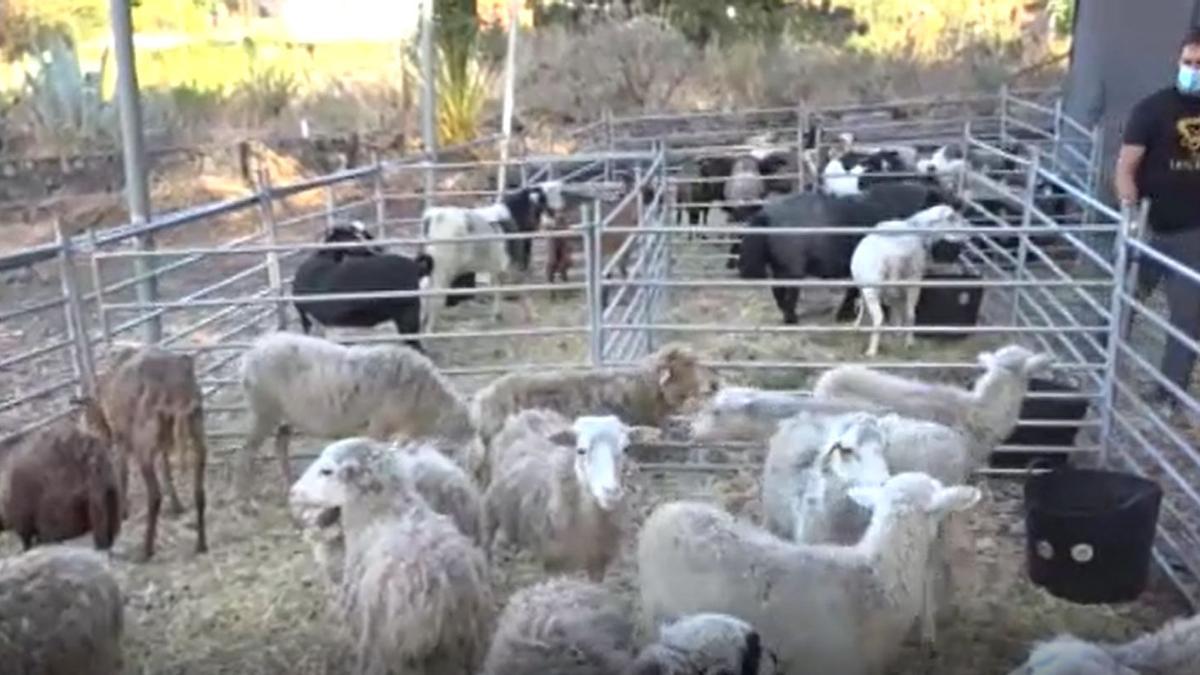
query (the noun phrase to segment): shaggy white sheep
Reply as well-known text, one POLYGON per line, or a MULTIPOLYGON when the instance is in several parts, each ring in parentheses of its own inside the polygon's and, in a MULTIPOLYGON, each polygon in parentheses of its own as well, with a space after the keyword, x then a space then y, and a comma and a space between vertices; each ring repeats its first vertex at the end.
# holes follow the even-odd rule
POLYGON ((949 205, 941 204, 920 211, 903 220, 886 220, 877 224, 874 231, 862 239, 855 248, 850 261, 851 274, 861 293, 856 325, 862 325, 865 308, 871 315, 873 327, 866 352, 867 356, 877 356, 881 327, 884 320, 883 306, 892 307, 896 325, 907 325, 909 329, 905 336, 905 348, 913 345, 917 305, 922 289, 918 286, 896 286, 882 287, 874 285, 883 282, 921 282, 927 270, 930 250, 936 239, 965 243, 967 234, 943 231, 949 229, 967 227, 967 221, 949 205))
POLYGON ((690 423, 690 435, 694 442, 751 442, 766 441, 775 433, 781 421, 803 411, 828 414, 838 414, 864 410, 862 405, 819 400, 807 394, 795 394, 749 387, 728 386, 722 388, 706 402, 690 423))
POLYGON ((1037 644, 1026 661, 1012 671, 1009 675, 1192 675, 1200 672, 1200 615, 1172 620, 1157 631, 1122 644, 1086 642, 1070 635, 1062 635, 1050 641, 1037 644))
POLYGON ((624 673, 631 659, 634 646, 634 627, 629 617, 632 611, 601 585, 573 578, 557 577, 524 588, 513 594, 500 616, 483 668, 483 675, 531 675, 539 673, 559 675, 611 675, 624 673))
POLYGON ((765 525, 774 535, 800 543, 836 543, 848 545, 858 542, 869 521, 869 512, 862 509, 848 496, 849 489, 856 486, 881 486, 889 476, 889 467, 884 456, 886 440, 876 418, 867 412, 832 416, 805 413, 786 420, 771 439, 762 477, 762 499, 765 525))
POLYGON ((345 538, 343 577, 337 593, 337 610, 354 650, 356 675, 381 675, 397 672, 419 672, 431 675, 449 675, 476 671, 492 627, 494 597, 485 556, 455 525, 451 518, 437 513, 424 500, 405 471, 397 467, 398 454, 382 447, 351 441, 336 442, 326 447, 290 490, 289 501, 308 523, 316 522, 331 509, 338 509, 345 538))
POLYGON ((981 498, 978 488, 964 486, 945 487, 925 474, 905 473, 892 476, 884 486, 852 488, 850 496, 874 511, 869 528, 855 546, 797 544, 782 540, 707 503, 677 502, 660 505, 645 522, 638 537, 637 562, 643 609, 652 620, 668 615, 701 612, 721 612, 743 619, 761 630, 766 645, 779 654, 781 668, 787 672, 837 673, 841 675, 879 675, 891 660, 922 610, 925 569, 939 522, 949 513, 969 508, 981 498))
POLYGON ((122 593, 104 555, 84 548, 59 545, 49 545, 0 560, 0 670, 7 675, 120 675, 123 667, 121 642, 124 625, 122 593))
POLYGON ((842 366, 825 371, 818 379, 813 389, 813 396, 828 400, 840 400, 888 408, 903 416, 933 421, 967 432, 989 452, 1013 431, 1017 423, 1022 402, 1027 392, 1030 376, 1051 364, 1053 358, 1048 354, 1036 353, 1020 345, 1012 344, 993 352, 981 352, 977 357, 985 371, 971 390, 896 376, 860 366, 842 366))
POLYGON ((698 673, 722 673, 732 675, 769 675, 777 672, 777 656, 762 647, 760 633, 748 623, 732 616, 712 613, 702 613, 683 617, 660 627, 658 641, 644 648, 628 671, 629 675, 692 675, 698 673))
MULTIPOLYGON (((365 437, 342 439, 339 443, 365 445, 370 452, 391 452, 396 460, 387 466, 404 474, 435 512, 452 518, 457 528, 477 544, 482 544, 483 526, 482 498, 474 484, 464 471, 428 442, 414 442, 388 445, 365 437)), ((331 508, 304 530, 304 536, 312 547, 315 560, 334 589, 341 582, 344 553, 344 539, 338 511, 331 508)), ((292 504, 293 516, 302 521, 304 516, 299 505, 292 504)))
POLYGON ((624 511, 621 477, 625 450, 630 442, 630 430, 615 416, 580 416, 573 421, 549 411, 531 409, 511 418, 502 435, 510 445, 495 444, 492 451, 503 460, 496 463, 494 480, 484 495, 486 543, 490 552, 498 530, 509 543, 531 550, 551 573, 585 569, 592 580, 600 581, 619 548, 621 521, 624 511))
POLYGON ((545 408, 567 416, 613 414, 629 425, 661 426, 669 416, 678 412, 691 401, 714 393, 720 382, 711 369, 701 364, 699 358, 689 346, 669 343, 634 367, 575 371, 531 371, 511 373, 497 378, 477 392, 471 402, 471 418, 483 441, 490 444, 510 416, 529 408, 545 408))
POLYGON ((251 430, 241 451, 236 478, 238 493, 248 495, 254 457, 267 436, 276 433, 276 449, 286 480, 292 480, 288 451, 290 432, 294 428, 312 436, 330 438, 364 435, 380 440, 430 438, 462 450, 455 460, 471 471, 483 457, 465 403, 429 358, 405 345, 362 345, 344 346, 325 339, 285 332, 272 332, 258 338, 243 356, 241 377, 251 413, 251 430))

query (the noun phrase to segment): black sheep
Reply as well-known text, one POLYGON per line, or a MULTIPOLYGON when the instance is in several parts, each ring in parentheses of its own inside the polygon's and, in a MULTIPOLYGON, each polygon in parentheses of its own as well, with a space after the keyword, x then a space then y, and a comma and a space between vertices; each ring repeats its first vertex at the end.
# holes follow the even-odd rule
MULTIPOLYGON (((860 194, 840 196, 809 192, 797 193, 768 201, 749 223, 751 228, 794 227, 871 227, 884 220, 904 218, 926 208, 943 203, 958 207, 956 201, 939 188, 925 181, 881 183, 860 194)), ((797 234, 755 234, 744 235, 738 261, 739 276, 748 279, 798 279, 809 277, 828 279, 850 279, 849 263, 855 248, 866 233, 801 235, 797 234)), ((796 308, 800 290, 795 287, 773 287, 772 292, 786 324, 798 323, 796 308)), ((837 312, 837 320, 853 319, 858 288, 849 287, 837 312)))
MULTIPOLYGON (((293 295, 398 291, 417 291, 420 279, 432 271, 432 260, 427 256, 418 256, 416 260, 400 255, 386 254, 378 247, 346 248, 335 246, 313 252, 297 269, 293 281, 293 295)), ((372 327, 384 321, 393 321, 401 335, 420 333, 420 297, 400 298, 372 298, 317 301, 298 300, 294 302, 304 334, 310 333, 313 321, 324 326, 359 327, 372 327)), ((326 243, 372 240, 372 236, 358 225, 332 227, 323 239, 326 243)), ((407 340, 407 344, 418 350, 422 349, 419 340, 407 340)))

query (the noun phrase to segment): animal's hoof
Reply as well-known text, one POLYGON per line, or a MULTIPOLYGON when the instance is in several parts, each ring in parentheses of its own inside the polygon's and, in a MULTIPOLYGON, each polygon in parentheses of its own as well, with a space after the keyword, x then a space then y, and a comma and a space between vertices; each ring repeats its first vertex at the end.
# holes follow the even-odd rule
POLYGON ((208 547, 206 543, 201 543, 196 546, 195 551, 196 555, 202 555, 208 553, 208 547))
POLYGON ((794 314, 785 315, 782 322, 786 325, 794 325, 798 324, 798 316, 794 314))

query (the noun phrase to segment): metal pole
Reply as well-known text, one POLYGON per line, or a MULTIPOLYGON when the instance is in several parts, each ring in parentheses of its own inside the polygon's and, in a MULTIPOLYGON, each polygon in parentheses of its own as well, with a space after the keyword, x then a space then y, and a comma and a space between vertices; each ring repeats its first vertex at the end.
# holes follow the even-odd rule
MULTIPOLYGON (((1026 231, 1032 224, 1032 217, 1034 206, 1034 199, 1041 157, 1039 149, 1035 146, 1030 146, 1031 158, 1028 167, 1022 206, 1021 231, 1019 235, 1019 241, 1014 281, 1020 282, 1025 279, 1029 244, 1029 236, 1026 231)), ((1023 288, 1019 286, 1014 286, 1011 320, 1013 326, 1018 326, 1020 314, 1020 302, 1023 292, 1023 288)))
POLYGON ((336 200, 332 185, 325 187, 324 193, 325 197, 326 223, 327 228, 332 229, 335 225, 336 220, 335 216, 336 200))
POLYGON ((610 156, 605 158, 604 167, 604 177, 605 181, 612 181, 612 166, 611 155, 614 151, 613 116, 611 108, 606 107, 603 111, 603 123, 605 131, 606 147, 610 156))
POLYGON ((971 124, 969 121, 964 124, 962 139, 961 138, 962 148, 961 155, 964 160, 958 170, 958 175, 954 177, 956 186, 956 195, 961 198, 966 190, 966 179, 970 164, 968 152, 970 148, 971 130, 971 124))
POLYGON ((1140 230, 1147 210, 1143 207, 1136 223, 1129 208, 1122 208, 1122 220, 1116 234, 1114 250, 1114 286, 1110 302, 1110 321, 1106 359, 1105 377, 1102 399, 1099 403, 1100 423, 1100 444, 1101 452, 1100 463, 1102 467, 1110 465, 1110 456, 1114 445, 1113 432, 1114 407, 1116 402, 1117 392, 1116 388, 1118 375, 1117 360, 1119 352, 1118 344, 1123 337, 1125 325, 1123 295, 1129 279, 1127 238, 1130 228, 1140 230))
MULTIPOLYGON (((260 169, 258 176, 258 206, 262 223, 262 231, 269 247, 275 247, 277 243, 277 229, 272 204, 272 191, 268 175, 260 169)), ((269 283, 273 293, 277 298, 283 295, 282 278, 278 252, 272 249, 266 255, 266 266, 269 283)), ((287 330, 287 315, 285 303, 277 302, 275 306, 276 330, 287 330)))
POLYGON ((804 158, 804 140, 807 135, 810 123, 809 112, 804 104, 800 103, 797 107, 797 134, 796 138, 797 144, 796 150, 797 168, 797 191, 804 191, 806 182, 806 170, 804 158))
POLYGON ((96 296, 97 313, 101 326, 102 336, 106 344, 111 346, 112 342, 111 327, 111 322, 105 308, 103 276, 100 267, 100 258, 94 254, 99 251, 95 228, 88 228, 89 249, 94 253, 90 256, 90 263, 93 286, 93 290, 96 296))
MULTIPOLYGON (((127 204, 131 222, 135 226, 146 224, 151 216, 145 158, 142 115, 138 89, 132 37, 132 23, 129 0, 110 0, 110 16, 112 27, 114 54, 117 66, 117 94, 122 140, 127 204)), ((147 305, 157 302, 157 278, 152 274, 154 266, 153 258, 134 258, 135 275, 143 279, 137 283, 137 296, 139 303, 147 305)), ((145 338, 148 343, 156 343, 161 339, 162 330, 160 318, 154 315, 145 325, 145 338)), ((147 233, 137 237, 137 245, 142 250, 149 251, 154 249, 153 237, 147 233)))
POLYGON ((592 205, 583 202, 580 207, 586 274, 585 280, 586 298, 588 313, 588 331, 589 359, 592 367, 597 367, 603 362, 601 329, 602 319, 602 301, 599 281, 599 272, 601 267, 598 263, 599 252, 597 232, 598 224, 592 212, 592 205))
POLYGON ((375 203, 375 217, 378 236, 382 239, 387 237, 385 222, 386 220, 386 201, 384 191, 384 183, 383 176, 384 172, 379 153, 375 151, 372 158, 374 169, 372 174, 373 190, 373 199, 375 203))
POLYGON ((90 395, 95 392, 95 371, 90 342, 82 307, 82 297, 79 291, 71 241, 64 231, 61 220, 55 219, 56 244, 60 247, 60 264, 62 289, 65 302, 65 316, 74 358, 73 365, 79 386, 77 393, 81 395, 90 395))
POLYGON ((425 182, 425 209, 431 208, 435 187, 435 178, 433 164, 437 158, 436 116, 437 101, 435 79, 436 68, 433 35, 435 28, 433 0, 421 0, 420 57, 422 73, 421 117, 422 135, 425 157, 423 164, 425 182))
POLYGON ((1061 98, 1057 98, 1055 103, 1053 125, 1052 153, 1051 156, 1050 169, 1062 175, 1062 170, 1060 166, 1060 148, 1062 140, 1063 124, 1062 125, 1063 113, 1063 103, 1061 98))
POLYGON ((1007 143, 1008 137, 1008 111, 1009 89, 1007 84, 1001 85, 1000 94, 999 129, 999 139, 1001 144, 1007 143))
POLYGON ((510 151, 512 122, 515 100, 515 58, 517 42, 520 0, 509 0, 509 11, 508 41, 505 65, 503 110, 502 115, 502 129, 499 152, 500 158, 497 177, 497 203, 502 199, 507 187, 507 168, 510 151))

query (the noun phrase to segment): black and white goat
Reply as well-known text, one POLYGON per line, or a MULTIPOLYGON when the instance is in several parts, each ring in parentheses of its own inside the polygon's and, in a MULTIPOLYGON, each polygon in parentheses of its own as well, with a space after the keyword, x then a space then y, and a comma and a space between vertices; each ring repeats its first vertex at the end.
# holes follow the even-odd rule
MULTIPOLYGON (((416 260, 400 255, 385 253, 381 246, 343 247, 334 245, 314 251, 298 267, 293 278, 292 293, 296 296, 323 294, 418 290, 421 278, 430 274, 434 262, 427 256, 418 256, 416 260)), ((324 327, 372 327, 386 321, 394 322, 399 333, 405 335, 420 333, 420 299, 416 297, 325 300, 296 300, 294 304, 304 333, 309 334, 314 323, 324 327)), ((329 244, 373 241, 373 237, 359 221, 346 225, 336 225, 325 232, 322 242, 329 244)), ((412 348, 421 349, 420 341, 414 339, 406 341, 412 348)))
MULTIPOLYGON (((532 239, 516 240, 438 241, 466 237, 484 237, 504 234, 531 233, 539 229, 543 216, 556 216, 564 207, 562 184, 558 181, 547 181, 506 194, 499 203, 481 207, 431 207, 422 216, 422 236, 430 240, 422 249, 433 260, 429 289, 434 290, 466 286, 466 277, 481 273, 489 274, 491 281, 514 281, 528 271, 532 255, 532 239)), ((432 301, 426 304, 425 330, 433 330, 443 302, 432 301)), ((522 296, 521 302, 528 318, 532 320, 533 310, 528 297, 522 296)), ((501 295, 495 294, 493 304, 493 315, 499 320, 501 295)))

